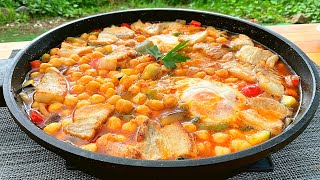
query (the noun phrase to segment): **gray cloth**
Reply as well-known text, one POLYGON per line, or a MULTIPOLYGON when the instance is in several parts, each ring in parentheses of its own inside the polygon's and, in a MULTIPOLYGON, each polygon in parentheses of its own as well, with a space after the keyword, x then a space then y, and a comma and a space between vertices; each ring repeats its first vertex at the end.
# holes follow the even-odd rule
MULTIPOLYGON (((8 108, 4 107, 0 107, 0 179, 65 179, 98 179, 79 170, 67 170, 65 164, 65 160, 48 150, 42 147, 28 137, 15 123, 9 112, 8 108)), ((307 128, 298 138, 281 150, 271 155, 275 167, 273 172, 247 172, 241 173, 229 179, 245 179, 243 180, 252 179, 320 179, 320 108, 318 108, 315 116, 307 128)))

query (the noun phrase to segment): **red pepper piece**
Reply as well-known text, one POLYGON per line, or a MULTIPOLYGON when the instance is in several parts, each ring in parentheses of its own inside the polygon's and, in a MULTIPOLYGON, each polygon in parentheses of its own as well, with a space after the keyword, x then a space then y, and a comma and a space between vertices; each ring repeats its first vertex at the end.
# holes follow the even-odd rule
POLYGON ((30 110, 30 114, 29 114, 31 121, 35 123, 39 123, 43 121, 44 119, 39 112, 32 110, 30 110))
POLYGON ((39 60, 35 60, 30 62, 32 68, 39 68, 41 64, 41 61, 39 60))
POLYGON ((251 21, 250 22, 254 23, 255 21, 255 19, 253 18, 249 20, 251 21))
POLYGON ((201 23, 197 21, 193 20, 190 22, 190 25, 198 27, 202 26, 201 25, 201 23))
POLYGON ((294 75, 292 76, 291 77, 292 85, 294 86, 298 86, 300 81, 300 80, 299 76, 294 75))
POLYGON ((262 93, 263 93, 263 89, 262 91, 259 86, 256 84, 252 85, 248 85, 244 86, 241 90, 241 93, 248 97, 253 97, 257 96, 262 93))
POLYGON ((131 28, 130 24, 126 23, 123 23, 122 22, 121 27, 127 27, 127 28, 131 29, 131 28))

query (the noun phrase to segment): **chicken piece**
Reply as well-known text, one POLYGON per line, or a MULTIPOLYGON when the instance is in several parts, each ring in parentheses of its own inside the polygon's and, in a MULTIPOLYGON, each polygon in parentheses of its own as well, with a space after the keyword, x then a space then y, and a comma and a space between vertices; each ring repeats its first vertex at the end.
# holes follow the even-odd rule
POLYGON ((247 36, 243 34, 239 34, 239 36, 233 40, 232 41, 233 44, 236 49, 238 50, 242 47, 246 45, 251 46, 252 46, 253 48, 254 44, 251 39, 247 36))
POLYGON ((183 28, 186 23, 186 21, 182 20, 178 20, 174 22, 165 22, 161 23, 162 29, 162 31, 168 31, 168 33, 173 33, 178 32, 183 28))
POLYGON ((154 23, 152 24, 148 22, 144 23, 143 24, 141 20, 138 20, 138 21, 132 24, 131 25, 131 29, 137 33, 140 33, 144 35, 149 37, 151 36, 160 34, 163 28, 163 27, 161 23, 154 23))
POLYGON ((194 157, 196 153, 195 143, 193 137, 189 134, 184 129, 179 122, 174 123, 160 128, 160 125, 155 122, 149 121, 145 121, 138 133, 138 137, 140 150, 144 158, 147 159, 157 160, 158 159, 175 159, 179 157, 194 157))
POLYGON ((251 109, 253 109, 259 113, 260 114, 266 117, 278 119, 283 119, 288 116, 291 115, 291 111, 283 104, 273 99, 265 97, 253 97, 248 100, 248 105, 249 105, 251 109))
POLYGON ((61 47, 58 52, 58 55, 62 57, 68 57, 73 54, 78 54, 80 56, 84 55, 88 53, 92 52, 93 48, 94 47, 88 46, 89 47, 74 46, 68 43, 64 42, 62 42, 61 47))
POLYGON ((234 76, 247 82, 254 83, 257 81, 254 71, 254 67, 248 63, 236 61, 230 61, 223 64, 222 65, 223 68, 228 70, 230 74, 234 76))
POLYGON ((228 51, 222 49, 218 46, 214 46, 210 44, 204 43, 198 43, 193 45, 193 50, 202 52, 211 58, 217 60, 222 58, 228 51))
POLYGON ((203 32, 199 32, 191 35, 183 35, 179 36, 179 40, 182 41, 186 41, 188 40, 190 45, 192 45, 198 43, 199 43, 205 40, 208 34, 207 31, 201 31, 203 32))
POLYGON ((108 141, 104 149, 104 153, 108 154, 108 155, 127 158, 139 159, 141 158, 141 154, 138 150, 136 146, 135 146, 124 144, 120 142, 116 142, 108 141))
POLYGON ((258 84, 261 89, 275 96, 279 97, 283 95, 284 95, 285 92, 284 87, 281 82, 281 78, 271 69, 267 69, 263 67, 259 67, 257 68, 256 69, 256 76, 258 80, 258 84))
POLYGON ((269 119, 261 115, 257 112, 251 109, 247 109, 239 112, 239 116, 243 123, 248 125, 258 130, 266 130, 270 132, 274 135, 276 135, 282 132, 284 125, 282 121, 278 119, 269 119))
POLYGON ((129 48, 122 45, 114 49, 114 51, 102 58, 97 62, 97 69, 101 69, 114 70, 117 64, 117 62, 123 61, 129 58, 131 58, 136 56, 136 52, 130 48, 129 48))
POLYGON ((244 61, 254 65, 263 65, 265 64, 270 67, 274 67, 275 64, 278 60, 278 56, 274 54, 268 50, 264 50, 260 48, 251 46, 249 45, 245 45, 236 53, 236 57, 242 61, 244 61))
POLYGON ((36 102, 48 104, 55 102, 63 102, 66 94, 67 92, 67 83, 64 77, 54 70, 48 69, 40 81, 40 84, 36 86, 36 90, 34 95, 34 99, 36 102))
POLYGON ((126 27, 120 26, 122 27, 112 26, 110 27, 102 29, 104 30, 100 33, 104 33, 113 35, 120 39, 126 39, 133 38, 135 33, 134 31, 126 27))
POLYGON ((93 138, 96 132, 107 119, 111 114, 113 112, 114 108, 112 105, 108 104, 95 104, 93 105, 85 105, 75 110, 73 120, 73 122, 64 128, 65 132, 73 136, 75 136, 85 140, 89 140, 93 138))

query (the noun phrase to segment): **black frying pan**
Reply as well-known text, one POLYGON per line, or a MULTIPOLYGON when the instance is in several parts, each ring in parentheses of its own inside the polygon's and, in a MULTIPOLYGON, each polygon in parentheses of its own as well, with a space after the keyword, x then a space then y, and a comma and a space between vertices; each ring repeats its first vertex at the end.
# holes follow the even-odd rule
POLYGON ((25 133, 31 138, 43 146, 61 156, 80 168, 91 173, 108 178, 111 174, 118 173, 122 174, 159 175, 191 175, 210 174, 217 178, 220 175, 229 175, 246 166, 277 151, 285 146, 295 139, 307 126, 313 117, 319 102, 319 93, 316 88, 316 84, 319 78, 313 65, 305 54, 295 45, 280 35, 261 26, 244 20, 224 15, 200 11, 180 9, 140 9, 138 10, 133 10, 114 12, 91 16, 74 21, 56 28, 44 34, 32 41, 32 43, 22 50, 15 56, 14 61, 11 67, 5 69, 6 73, 3 86, 4 96, 6 103, 16 122, 25 133), (123 22, 130 23, 139 20, 152 22, 159 21, 173 21, 177 19, 182 19, 188 22, 192 20, 200 21, 203 25, 208 25, 227 30, 231 32, 245 34, 274 51, 285 60, 288 65, 301 77, 301 106, 298 114, 293 124, 286 128, 284 132, 262 144, 242 151, 223 156, 208 158, 188 160, 139 160, 115 157, 86 151, 58 140, 44 132, 30 121, 27 114, 24 109, 18 94, 21 90, 21 86, 26 74, 30 69, 29 62, 40 57, 44 53, 57 46, 68 36, 77 36, 85 32, 109 26, 114 24, 118 25, 123 22))

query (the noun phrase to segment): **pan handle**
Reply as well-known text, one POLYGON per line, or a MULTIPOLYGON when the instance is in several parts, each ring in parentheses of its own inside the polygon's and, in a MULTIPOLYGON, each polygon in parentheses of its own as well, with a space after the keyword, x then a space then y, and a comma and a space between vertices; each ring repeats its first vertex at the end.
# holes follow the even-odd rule
MULTIPOLYGON (((0 90, 3 92, 3 85, 5 76, 7 72, 11 67, 13 64, 13 59, 11 58, 7 59, 0 59, 0 90)), ((1 93, 0 94, 0 107, 6 107, 6 104, 4 98, 3 93, 1 93)))

